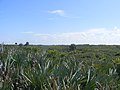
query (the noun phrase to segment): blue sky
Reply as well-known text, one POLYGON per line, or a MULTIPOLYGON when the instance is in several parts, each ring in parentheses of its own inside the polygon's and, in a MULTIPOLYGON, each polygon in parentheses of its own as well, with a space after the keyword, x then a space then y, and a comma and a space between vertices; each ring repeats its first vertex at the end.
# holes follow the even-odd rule
POLYGON ((0 42, 10 43, 14 43, 16 42, 20 43, 24 43, 27 41, 33 44, 69 44, 73 43, 78 44, 83 44, 87 43, 92 44, 120 44, 119 39, 120 41, 120 29, 119 31, 120 23, 120 0, 0 0, 0 42))

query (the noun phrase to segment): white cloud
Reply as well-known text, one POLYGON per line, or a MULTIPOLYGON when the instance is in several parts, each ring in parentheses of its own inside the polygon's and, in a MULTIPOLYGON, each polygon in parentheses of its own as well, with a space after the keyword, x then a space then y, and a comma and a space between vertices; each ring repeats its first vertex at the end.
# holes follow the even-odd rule
POLYGON ((36 39, 39 43, 48 44, 69 44, 73 43, 78 44, 120 44, 120 29, 110 29, 112 30, 104 28, 100 28, 98 29, 92 29, 81 32, 62 33, 54 34, 38 34, 34 35, 36 39))
MULTIPOLYGON (((79 19, 81 17, 79 16, 70 16, 65 14, 67 13, 63 10, 59 9, 58 10, 54 10, 48 11, 48 13, 53 14, 67 18, 74 19, 79 19)), ((53 18, 48 18, 48 20, 54 20, 58 18, 56 17, 51 17, 53 18)))
POLYGON ((35 32, 29 31, 25 32, 21 32, 21 33, 26 34, 33 34, 35 32))
POLYGON ((54 10, 50 11, 47 11, 52 14, 56 14, 60 16, 65 16, 65 14, 64 10, 54 10))
POLYGON ((39 44, 73 44, 71 43, 80 44, 120 44, 120 28, 119 30, 116 26, 114 29, 100 28, 94 29, 90 29, 85 31, 79 32, 74 32, 62 33, 48 34, 32 33, 31 34, 29 37, 27 35, 26 40, 29 40, 30 43, 39 44))

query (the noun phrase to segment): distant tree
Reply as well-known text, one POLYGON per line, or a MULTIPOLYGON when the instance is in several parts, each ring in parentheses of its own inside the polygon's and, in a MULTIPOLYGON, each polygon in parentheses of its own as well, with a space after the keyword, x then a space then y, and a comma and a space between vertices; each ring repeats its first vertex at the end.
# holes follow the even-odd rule
POLYGON ((29 42, 26 42, 24 46, 28 46, 29 44, 29 42))
POLYGON ((69 50, 72 51, 76 49, 76 45, 74 44, 72 44, 69 46, 69 50))
POLYGON ((23 46, 22 42, 21 44, 20 42, 19 46, 23 46))
POLYGON ((14 44, 17 45, 17 43, 14 44))

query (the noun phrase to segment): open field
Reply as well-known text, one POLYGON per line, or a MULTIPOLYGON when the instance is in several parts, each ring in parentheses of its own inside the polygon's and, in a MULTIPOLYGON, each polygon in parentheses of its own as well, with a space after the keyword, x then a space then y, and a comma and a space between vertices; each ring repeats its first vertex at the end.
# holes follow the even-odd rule
POLYGON ((120 46, 118 45, 71 45, 73 46, 65 45, 56 45, 58 46, 53 45, 49 46, 35 45, 24 46, 10 45, 4 45, 2 49, 4 50, 0 52, 0 89, 3 90, 120 90, 120 46))

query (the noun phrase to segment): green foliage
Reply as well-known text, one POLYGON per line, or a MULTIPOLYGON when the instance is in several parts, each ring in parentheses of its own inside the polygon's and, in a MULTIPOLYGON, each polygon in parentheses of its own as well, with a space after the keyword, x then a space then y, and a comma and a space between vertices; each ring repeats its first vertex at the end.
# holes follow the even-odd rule
POLYGON ((67 46, 29 46, 24 46, 20 47, 16 45, 14 46, 6 46, 8 45, 4 46, 4 50, 3 53, 0 53, 0 83, 0 89, 5 90, 119 90, 120 88, 120 73, 119 56, 118 54, 119 50, 114 46, 89 46, 91 45, 85 46, 76 46, 69 51, 67 51, 67 46))
POLYGON ((69 46, 69 50, 72 51, 76 49, 76 45, 74 44, 72 44, 69 46))

